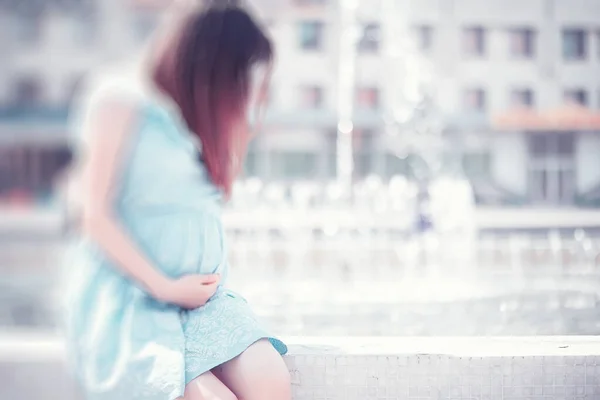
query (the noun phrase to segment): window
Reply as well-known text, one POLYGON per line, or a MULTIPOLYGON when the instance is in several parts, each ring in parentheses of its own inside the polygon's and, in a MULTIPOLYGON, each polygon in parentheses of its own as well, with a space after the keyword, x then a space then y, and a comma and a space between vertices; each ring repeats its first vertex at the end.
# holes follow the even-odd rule
POLYGON ((300 47, 305 50, 318 50, 322 48, 323 44, 323 23, 318 21, 305 21, 300 23, 299 27, 300 43, 300 47))
POLYGON ((588 95, 586 91, 582 89, 572 89, 564 91, 564 100, 565 104, 570 105, 588 106, 588 95))
POLYGON ((485 28, 479 27, 469 27, 464 29, 463 34, 463 41, 464 51, 466 55, 480 57, 485 55, 486 49, 486 33, 485 28))
POLYGON ((484 89, 478 88, 473 88, 465 90, 464 105, 466 110, 472 112, 484 112, 486 108, 486 94, 484 89))
POLYGON ((527 28, 512 29, 509 34, 510 36, 510 52, 511 56, 515 57, 526 58, 533 58, 535 55, 535 45, 536 33, 533 29, 527 28))
POLYGON ((300 107, 304 109, 317 109, 322 107, 323 103, 323 88, 316 86, 303 86, 301 89, 300 107))
POLYGON ((369 87, 365 87, 357 89, 357 108, 364 110, 370 110, 377 109, 379 106, 380 97, 378 88, 369 87))
POLYGON ((369 130, 361 130, 357 129, 353 131, 353 145, 354 175, 357 178, 364 178, 373 173, 374 171, 374 161, 375 157, 374 150, 375 136, 373 131, 369 130))
POLYGON ((575 150, 573 136, 568 134, 561 134, 545 133, 543 134, 537 134, 531 135, 529 146, 531 154, 533 158, 542 158, 550 156, 572 156, 575 150))
POLYGON ((42 99, 42 89, 41 84, 37 78, 33 77, 23 77, 18 79, 17 79, 13 89, 13 95, 14 103, 19 107, 34 107, 39 105, 42 99))
POLYGON ((4 146, 0 151, 0 202, 5 201, 18 206, 35 206, 48 204, 52 195, 52 185, 58 174, 72 158, 72 152, 64 145, 53 146, 48 144, 41 146, 30 146, 23 144, 19 145, 4 146))
POLYGON ((534 107, 535 100, 534 96, 534 92, 530 89, 516 89, 511 92, 511 97, 510 102, 512 107, 517 108, 530 108, 534 107))
POLYGON ((586 31, 579 29, 567 29, 563 31, 562 37, 563 57, 566 60, 584 60, 587 56, 587 35, 586 31))
POLYGON ((529 167, 530 195, 533 202, 551 204, 571 204, 574 198, 575 190, 575 150, 574 135, 566 133, 549 133, 529 135, 529 152, 530 158, 529 167))
POLYGON ((359 41, 358 47, 361 52, 370 53, 375 53, 379 51, 381 36, 381 32, 380 25, 376 23, 368 23, 363 26, 362 32, 362 36, 359 41))
POLYGON ((433 27, 426 25, 419 25, 414 28, 414 32, 417 49, 422 52, 428 52, 432 50, 433 46, 433 27))
POLYGON ((33 45, 38 43, 42 36, 42 19, 40 15, 36 14, 22 15, 24 14, 14 14, 13 26, 15 39, 19 44, 28 45, 33 45))

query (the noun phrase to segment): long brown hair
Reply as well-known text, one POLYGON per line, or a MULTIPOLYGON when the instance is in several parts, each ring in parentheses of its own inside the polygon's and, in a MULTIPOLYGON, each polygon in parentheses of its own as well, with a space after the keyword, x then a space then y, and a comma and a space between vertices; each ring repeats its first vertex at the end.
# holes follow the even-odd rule
POLYGON ((199 138, 202 146, 202 159, 214 184, 229 196, 233 181, 241 167, 246 151, 249 138, 246 119, 250 92, 251 68, 257 63, 271 63, 273 56, 273 47, 270 40, 246 10, 238 6, 224 5, 211 5, 192 13, 185 21, 183 28, 174 41, 176 44, 163 53, 153 67, 153 78, 158 87, 177 103, 190 131, 199 138))

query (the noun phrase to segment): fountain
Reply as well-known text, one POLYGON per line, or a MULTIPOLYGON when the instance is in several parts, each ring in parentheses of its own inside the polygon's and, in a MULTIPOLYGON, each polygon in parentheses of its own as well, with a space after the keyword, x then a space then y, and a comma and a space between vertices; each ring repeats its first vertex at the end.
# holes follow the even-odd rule
POLYGON ((434 101, 436 86, 435 75, 431 63, 419 53, 407 27, 406 16, 410 14, 410 1, 385 0, 381 10, 385 38, 394 38, 394 40, 385 40, 385 55, 388 81, 386 87, 385 131, 395 156, 406 161, 409 166, 408 174, 417 191, 414 201, 414 212, 413 238, 425 264, 435 273, 451 265, 461 266, 460 270, 464 273, 472 270, 473 244, 476 233, 474 222, 474 200, 472 190, 462 171, 461 164, 461 155, 457 150, 453 137, 444 132, 443 116, 434 101), (452 242, 453 252, 441 251, 444 243, 452 242), (443 254, 452 254, 452 259, 439 257, 443 254))
MULTIPOLYGON (((263 249, 275 240, 272 235, 259 233, 258 229, 278 233, 277 241, 285 251, 284 261, 294 270, 308 264, 320 274, 340 269, 345 277, 357 275, 349 272, 369 262, 373 271, 384 276, 398 273, 400 268, 391 266, 400 263, 409 275, 417 269, 422 273, 438 275, 451 267, 453 273, 471 273, 475 234, 473 193, 460 168, 460 156, 456 151, 448 155, 453 143, 445 133, 441 114, 434 104, 435 75, 428 62, 415 51, 403 19, 408 13, 408 2, 389 0, 382 1, 382 55, 388 76, 383 94, 384 104, 381 143, 397 157, 406 160, 410 167, 407 174, 390 177, 370 176, 360 182, 354 178, 353 142, 357 52, 360 29, 357 16, 361 2, 357 0, 343 0, 338 3, 339 45, 337 99, 336 180, 320 186, 315 182, 298 182, 290 184, 263 183, 255 179, 239 184, 229 211, 236 215, 231 222, 248 227, 256 238, 262 238, 255 249, 263 249), (251 211, 250 215, 243 215, 244 210, 251 211)), ((255 260, 260 263, 269 261, 264 255, 255 260)))

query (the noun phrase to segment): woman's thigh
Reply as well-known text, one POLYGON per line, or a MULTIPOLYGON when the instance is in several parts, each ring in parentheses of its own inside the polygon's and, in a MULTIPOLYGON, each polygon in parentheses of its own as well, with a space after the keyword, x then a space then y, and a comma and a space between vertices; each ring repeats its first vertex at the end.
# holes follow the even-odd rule
POLYGON ((230 361, 214 369, 213 373, 241 400, 291 400, 291 388, 289 372, 281 356, 266 338, 257 342, 250 346, 244 353, 230 361))
POLYGON ((233 392, 220 380, 211 372, 207 372, 190 382, 186 387, 184 397, 182 400, 237 400, 237 399, 233 392))

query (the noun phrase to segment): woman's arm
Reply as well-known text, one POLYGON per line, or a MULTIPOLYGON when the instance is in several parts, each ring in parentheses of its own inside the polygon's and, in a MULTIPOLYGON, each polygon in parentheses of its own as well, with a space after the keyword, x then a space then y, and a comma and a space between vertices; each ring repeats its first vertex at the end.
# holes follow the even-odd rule
POLYGON ((120 225, 114 213, 115 194, 120 182, 122 161, 127 156, 124 151, 128 144, 137 114, 136 106, 130 102, 106 101, 92 109, 85 136, 89 139, 82 171, 82 231, 102 248, 115 262, 122 272, 134 280, 152 296, 163 301, 171 281, 151 264, 120 225))

